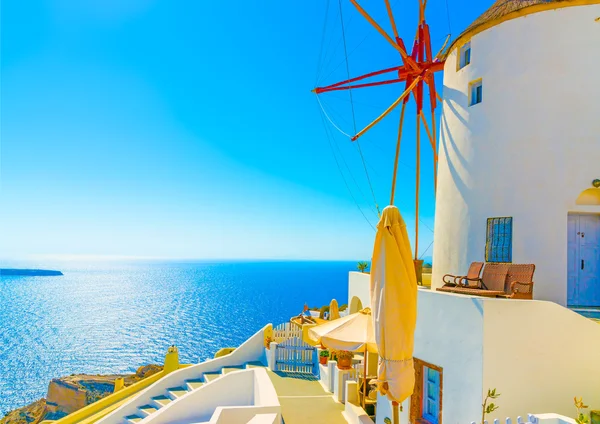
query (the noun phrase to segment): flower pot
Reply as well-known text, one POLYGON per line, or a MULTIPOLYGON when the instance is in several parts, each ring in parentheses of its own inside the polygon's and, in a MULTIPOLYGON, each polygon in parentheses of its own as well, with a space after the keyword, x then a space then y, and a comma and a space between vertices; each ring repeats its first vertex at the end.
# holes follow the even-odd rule
POLYGON ((337 361, 337 365, 338 369, 343 370, 347 370, 352 368, 352 359, 350 358, 338 358, 337 361))
POLYGON ((323 365, 327 365, 329 358, 328 356, 320 356, 319 359, 319 363, 323 365))

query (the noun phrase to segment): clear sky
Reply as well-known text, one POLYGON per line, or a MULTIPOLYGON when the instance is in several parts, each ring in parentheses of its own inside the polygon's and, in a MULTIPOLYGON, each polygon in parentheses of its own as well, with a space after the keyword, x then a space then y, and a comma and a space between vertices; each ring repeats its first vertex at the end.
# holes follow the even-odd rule
MULTIPOLYGON (((370 259, 376 221, 370 188, 356 145, 323 121, 312 89, 316 83, 329 84, 347 77, 337 0, 273 1, 233 1, 71 0, 37 1, 2 0, 1 19, 1 218, 0 257, 19 257, 35 254, 71 254, 181 258, 370 259), (363 217, 352 197, 356 199, 368 220, 363 217), (345 176, 337 170, 336 157, 345 176)), ((346 0, 341 0, 351 76, 398 64, 399 56, 368 26, 346 0)), ((391 171, 399 110, 362 139, 361 144, 373 190, 381 209, 389 202, 391 171)), ((434 48, 440 48, 450 27, 454 38, 491 3, 448 0, 448 15, 445 0, 429 0, 428 13, 434 48)), ((411 229, 414 225, 414 115, 409 109, 402 152, 397 203, 411 229)), ((389 105, 402 91, 402 86, 387 86, 354 94, 356 126, 363 127, 389 105)), ((430 256, 434 210, 431 153, 424 139, 421 254, 430 256)), ((347 92, 320 96, 330 118, 344 131, 353 132, 347 92)), ((393 3, 402 36, 411 44, 417 21, 417 1, 397 0, 393 3)), ((388 29, 383 1, 365 0, 363 5, 388 29)))

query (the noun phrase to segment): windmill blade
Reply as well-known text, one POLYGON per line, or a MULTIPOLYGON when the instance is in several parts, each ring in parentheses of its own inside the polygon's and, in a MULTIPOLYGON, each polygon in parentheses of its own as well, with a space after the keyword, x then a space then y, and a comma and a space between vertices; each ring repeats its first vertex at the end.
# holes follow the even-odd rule
POLYGON ((395 38, 398 39, 399 37, 397 29, 392 10, 389 0, 384 0, 386 5, 387 12, 389 17, 392 28, 393 33, 395 38))
POLYGON ((412 69, 416 71, 419 69, 417 64, 408 56, 406 52, 401 49, 398 45, 387 33, 359 4, 356 0, 350 0, 350 1, 364 18, 384 37, 395 49, 399 51, 402 56, 407 62, 407 63, 412 69))
POLYGON ((354 141, 364 134, 397 107, 411 92, 418 83, 422 81, 422 76, 418 76, 413 82, 402 94, 399 98, 395 101, 377 118, 372 122, 366 126, 363 130, 359 131, 351 140, 354 141))
POLYGON ((451 36, 452 35, 448 34, 441 48, 437 54, 436 55, 434 60, 441 60, 442 53, 443 53, 446 48, 446 47, 450 40, 451 36))
POLYGON ((406 71, 405 66, 397 66, 385 69, 365 74, 352 78, 324 87, 317 87, 311 91, 318 94, 330 91, 349 89, 356 88, 393 83, 405 80, 407 72, 406 71), (398 72, 399 80, 393 80, 362 84, 352 86, 347 84, 391 72, 398 72))

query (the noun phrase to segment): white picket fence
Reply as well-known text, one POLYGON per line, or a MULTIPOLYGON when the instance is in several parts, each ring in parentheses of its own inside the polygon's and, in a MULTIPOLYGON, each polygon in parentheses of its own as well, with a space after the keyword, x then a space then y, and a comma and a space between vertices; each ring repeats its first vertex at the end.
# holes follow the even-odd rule
MULTIPOLYGON (((518 415, 516 422, 518 424, 539 424, 539 419, 535 416, 532 414, 528 414, 527 419, 525 422, 522 417, 518 415)), ((505 424, 513 424, 512 418, 508 417, 506 418, 505 419, 505 424)), ((501 421, 498 419, 494 419, 492 424, 501 424, 501 421)), ((472 421, 471 424, 479 424, 479 422, 472 421)), ((485 424, 489 424, 487 420, 483 423, 485 424)))
POLYGON ((275 346, 275 371, 280 371, 318 375, 318 356, 316 348, 305 343, 299 338, 292 338, 280 343, 275 346))
POLYGON ((302 339, 302 329, 298 326, 289 322, 285 322, 277 326, 273 330, 273 341, 279 343, 283 342, 290 339, 297 338, 302 339))

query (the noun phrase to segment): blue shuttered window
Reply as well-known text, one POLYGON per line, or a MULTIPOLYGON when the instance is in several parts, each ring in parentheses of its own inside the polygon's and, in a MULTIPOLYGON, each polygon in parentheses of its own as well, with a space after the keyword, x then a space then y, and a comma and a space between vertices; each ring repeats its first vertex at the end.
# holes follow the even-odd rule
POLYGON ((440 408, 440 372, 434 369, 424 366, 423 369, 423 394, 422 417, 430 423, 433 424, 438 424, 438 420, 440 408))
POLYGON ((486 248, 485 257, 487 262, 493 262, 508 263, 512 262, 512 217, 503 217, 499 218, 488 218, 487 223, 486 248))

